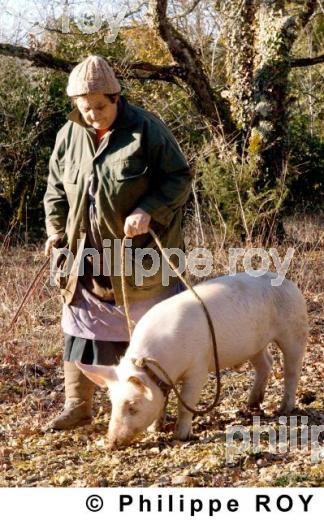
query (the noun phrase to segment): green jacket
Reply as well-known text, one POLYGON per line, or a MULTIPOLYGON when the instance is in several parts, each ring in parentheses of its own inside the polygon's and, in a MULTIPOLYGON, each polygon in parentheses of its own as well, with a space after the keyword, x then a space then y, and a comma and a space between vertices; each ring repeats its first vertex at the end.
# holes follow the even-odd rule
MULTIPOLYGON (((67 303, 71 303, 75 292, 86 235, 89 224, 88 209, 88 187, 90 174, 94 171, 98 179, 98 187, 96 195, 96 205, 100 232, 103 240, 123 239, 125 219, 136 207, 140 207, 152 216, 151 226, 157 233, 164 247, 183 248, 183 239, 181 227, 182 209, 190 193, 192 177, 190 169, 173 135, 157 117, 141 108, 130 104, 123 99, 124 105, 113 126, 104 137, 97 150, 95 148, 95 130, 85 124, 77 108, 68 117, 69 121, 58 131, 54 150, 50 158, 48 184, 44 199, 47 234, 65 233, 69 249, 74 254, 74 262, 66 286, 62 290, 63 300, 67 303)), ((134 273, 127 277, 127 292, 130 302, 152 297, 163 291, 160 266, 159 272, 149 278, 144 278, 143 286, 135 286, 134 273)), ((111 281, 117 305, 123 304, 120 275, 114 273, 114 254, 112 254, 112 268, 111 281)), ((133 248, 156 247, 150 234, 144 234, 131 239, 133 248)), ((177 279, 171 279, 172 285, 177 279)))

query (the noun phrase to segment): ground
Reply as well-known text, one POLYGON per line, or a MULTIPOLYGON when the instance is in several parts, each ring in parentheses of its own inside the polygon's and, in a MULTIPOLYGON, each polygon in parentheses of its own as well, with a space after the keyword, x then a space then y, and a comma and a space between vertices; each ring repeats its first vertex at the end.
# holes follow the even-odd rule
MULTIPOLYGON (((110 407, 108 396, 99 388, 95 395, 93 424, 66 432, 43 432, 42 427, 62 408, 64 396, 62 364, 62 334, 60 330, 60 298, 56 288, 49 287, 45 277, 22 312, 15 328, 6 333, 6 329, 30 282, 43 260, 42 251, 37 247, 23 246, 2 251, 1 259, 0 318, 2 329, 0 361, 1 380, 0 387, 0 486, 7 487, 55 486, 60 487, 128 487, 173 486, 178 487, 285 486, 310 487, 324 485, 324 446, 322 433, 316 450, 314 444, 312 452, 319 460, 312 460, 309 445, 304 451, 300 449, 300 429, 302 416, 307 436, 318 425, 324 425, 323 390, 324 321, 323 316, 324 288, 322 275, 324 266, 323 253, 318 245, 312 248, 307 247, 297 250, 288 276, 296 281, 306 297, 310 324, 310 335, 297 397, 297 408, 293 414, 297 419, 298 443, 295 449, 284 442, 272 453, 265 433, 261 437, 260 446, 253 448, 250 442, 243 453, 240 438, 234 442, 237 452, 231 461, 226 450, 226 429, 235 424, 251 430, 253 415, 245 407, 253 374, 252 367, 247 363, 236 370, 223 371, 220 403, 211 414, 195 418, 193 425, 194 437, 188 442, 173 441, 172 432, 176 415, 176 400, 172 398, 169 405, 167 431, 159 434, 146 434, 133 445, 125 449, 109 451, 105 443, 110 407)), ((278 433, 278 427, 285 428, 276 414, 282 391, 282 359, 274 347, 275 363, 261 414, 253 413, 260 416, 261 427, 268 425, 278 433)), ((214 396, 215 380, 212 374, 201 396, 200 405, 207 405, 214 396)), ((288 417, 287 438, 293 434, 294 419, 288 417)))

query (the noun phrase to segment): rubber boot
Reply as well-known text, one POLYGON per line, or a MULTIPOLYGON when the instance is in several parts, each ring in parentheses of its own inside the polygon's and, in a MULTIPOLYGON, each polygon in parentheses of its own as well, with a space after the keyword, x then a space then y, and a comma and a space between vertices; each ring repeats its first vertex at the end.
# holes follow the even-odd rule
POLYGON ((46 429, 47 430, 53 429, 58 430, 73 429, 72 428, 90 423, 92 419, 92 399, 95 387, 95 384, 88 379, 76 366, 74 362, 64 362, 64 363, 65 391, 65 404, 63 412, 47 424, 46 429))

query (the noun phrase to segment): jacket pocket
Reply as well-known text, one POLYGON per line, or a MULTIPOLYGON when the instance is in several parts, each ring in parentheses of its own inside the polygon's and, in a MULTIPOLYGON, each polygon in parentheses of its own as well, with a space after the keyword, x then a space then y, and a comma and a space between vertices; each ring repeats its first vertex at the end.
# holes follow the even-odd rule
POLYGON ((63 179, 63 184, 68 186, 70 185, 74 185, 78 182, 77 181, 79 170, 79 166, 74 163, 69 162, 65 164, 63 179))
POLYGON ((63 180, 64 191, 65 191, 67 197, 68 203, 70 207, 74 206, 77 200, 78 187, 77 183, 79 171, 79 166, 70 163, 65 165, 63 180))
POLYGON ((133 158, 123 160, 113 163, 112 168, 112 174, 113 178, 119 182, 122 182, 130 180, 139 178, 143 176, 147 173, 148 167, 143 159, 137 158, 139 159, 133 158))

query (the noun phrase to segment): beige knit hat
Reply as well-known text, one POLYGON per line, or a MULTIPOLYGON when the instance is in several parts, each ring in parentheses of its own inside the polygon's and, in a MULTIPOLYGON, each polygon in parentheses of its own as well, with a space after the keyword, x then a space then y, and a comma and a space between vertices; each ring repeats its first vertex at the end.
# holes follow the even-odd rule
POLYGON ((108 94, 113 94, 121 92, 121 88, 113 70, 108 64, 105 58, 98 56, 89 56, 89 57, 75 67, 74 67, 69 76, 67 90, 67 95, 71 97, 83 95, 96 92, 102 92, 108 94))

